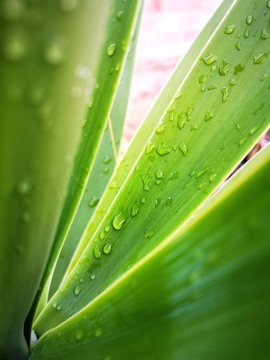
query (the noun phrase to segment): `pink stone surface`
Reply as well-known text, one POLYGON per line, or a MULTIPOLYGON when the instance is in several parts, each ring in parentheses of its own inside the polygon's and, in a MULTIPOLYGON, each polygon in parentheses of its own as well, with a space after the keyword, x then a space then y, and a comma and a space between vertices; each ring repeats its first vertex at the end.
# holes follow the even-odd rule
POLYGON ((141 31, 139 35, 134 77, 131 90, 130 103, 128 109, 126 125, 124 131, 124 138, 122 146, 122 152, 126 148, 131 138, 138 127, 156 96, 171 74, 178 61, 182 58, 198 34, 221 3, 221 0, 145 0, 144 12, 142 18, 141 31))

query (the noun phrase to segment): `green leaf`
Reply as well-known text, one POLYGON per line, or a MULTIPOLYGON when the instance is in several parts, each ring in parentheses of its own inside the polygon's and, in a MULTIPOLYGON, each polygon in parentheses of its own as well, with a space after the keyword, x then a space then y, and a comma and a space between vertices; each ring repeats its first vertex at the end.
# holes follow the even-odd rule
MULTIPOLYGON (((80 239, 89 221, 93 215, 95 209, 109 181, 115 167, 117 154, 114 154, 113 143, 114 141, 116 153, 118 152, 124 123, 126 115, 135 57, 138 36, 142 11, 142 2, 140 8, 140 12, 136 19, 136 25, 129 48, 128 54, 125 61, 123 71, 121 75, 112 107, 110 116, 112 125, 113 135, 112 140, 108 125, 107 125, 91 172, 83 196, 67 237, 65 241, 55 269, 51 286, 51 296, 54 294, 63 278, 72 257, 80 239)), ((118 16, 121 16, 121 12, 118 16)))
POLYGON ((83 236, 91 241, 75 267, 37 320, 35 327, 39 335, 69 318, 85 306, 145 256, 167 237, 179 228, 223 181, 270 124, 267 115, 270 110, 268 80, 260 81, 269 68, 269 56, 258 65, 254 59, 260 54, 266 54, 270 45, 259 37, 262 29, 270 27, 268 19, 264 14, 270 11, 263 2, 253 9, 253 1, 238 0, 233 4, 202 51, 196 62, 192 64, 188 75, 181 83, 179 88, 139 157, 95 233, 90 239, 87 230, 83 236), (252 11, 257 21, 252 23, 252 36, 244 37, 246 26, 246 18, 252 11), (239 34, 243 43, 242 50, 238 51, 234 46, 239 34), (53 307, 54 302, 61 303, 62 311, 57 313, 53 307), (235 30, 227 35, 227 27, 233 23, 235 30), (229 70, 224 70, 224 62, 229 63, 229 70), (206 79, 202 86, 201 81, 202 75, 206 79), (91 281, 91 275, 95 275, 95 282, 91 281), (217 88, 212 90, 212 84, 216 84, 217 88), (76 295, 74 291, 79 288, 80 292, 76 295), (158 178, 161 171, 165 176, 158 178), (106 236, 102 235, 109 226, 106 236))
POLYGON ((93 217, 92 217, 87 230, 88 237, 82 238, 67 272, 68 275, 75 265, 88 244, 90 238, 91 238, 104 216, 104 212, 107 211, 116 195, 126 179, 134 164, 144 147, 146 142, 156 126, 157 122, 162 116, 168 104, 168 99, 171 99, 177 91, 180 83, 183 81, 190 68, 190 65, 196 60, 215 29, 216 28, 233 1, 233 0, 223 2, 214 15, 197 38, 187 53, 177 66, 173 74, 157 98, 142 124, 138 131, 135 135, 127 151, 124 155, 120 163, 100 201, 93 217))
MULTIPOLYGON (((70 227, 77 210, 94 161, 112 104, 124 59, 125 58, 134 22, 137 13, 140 0, 136 0, 129 2, 124 2, 120 0, 114 0, 110 8, 102 51, 99 57, 99 61, 97 75, 93 80, 95 84, 95 90, 89 105, 89 110, 82 128, 81 140, 77 150, 76 158, 75 159, 67 193, 48 262, 43 277, 40 287, 40 293, 37 294, 35 302, 32 307, 30 317, 34 313, 39 301, 41 306, 46 303, 48 292, 53 270, 70 227), (118 13, 123 14, 119 19, 118 13)), ((39 305, 38 311, 41 310, 39 305)))
POLYGON ((268 335, 270 328, 270 316, 268 311, 270 296, 270 277, 269 273, 270 249, 269 238, 270 202, 270 146, 268 146, 235 175, 190 221, 179 233, 174 236, 121 278, 83 310, 63 324, 49 331, 38 341, 31 357, 32 360, 75 359, 81 360, 88 359, 90 353, 92 359, 173 359, 265 359, 269 357, 268 335))
POLYGON ((22 5, 9 1, 1 4, 0 35, 1 48, 0 65, 0 105, 1 111, 0 134, 0 239, 0 357, 21 359, 27 352, 23 335, 24 320, 28 312, 42 275, 62 208, 71 171, 71 161, 74 156, 81 132, 81 123, 87 102, 86 91, 92 92, 93 86, 91 79, 95 72, 100 46, 103 40, 103 30, 108 1, 98 4, 92 0, 88 5, 82 5, 68 15, 63 6, 54 1, 38 2, 28 2, 22 5), (81 78, 80 73, 81 68, 87 69, 88 79, 81 78))

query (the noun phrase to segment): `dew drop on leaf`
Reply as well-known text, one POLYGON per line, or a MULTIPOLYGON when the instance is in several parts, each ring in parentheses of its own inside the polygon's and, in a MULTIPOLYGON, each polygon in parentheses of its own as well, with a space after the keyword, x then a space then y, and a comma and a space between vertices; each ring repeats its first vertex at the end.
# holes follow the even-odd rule
POLYGON ((157 179, 160 179, 164 177, 164 174, 162 170, 160 169, 156 171, 155 175, 157 179))
POLYGON ((264 28, 261 35, 261 39, 264 40, 265 40, 269 38, 269 34, 267 30, 265 29, 264 28))
POLYGON ((214 114, 213 115, 213 110, 208 110, 206 114, 204 119, 206 120, 204 121, 210 121, 208 120, 212 119, 214 114))
POLYGON ((211 65, 215 62, 217 61, 217 57, 212 53, 211 54, 205 57, 203 57, 203 60, 207 66, 211 65))
POLYGON ((163 143, 161 143, 158 147, 156 151, 160 156, 162 156, 166 155, 170 153, 171 147, 168 146, 163 143))
POLYGON ((131 209, 130 215, 133 217, 134 217, 138 214, 139 210, 139 206, 136 204, 134 204, 131 209))
POLYGON ((118 212, 114 217, 112 223, 114 229, 116 230, 120 230, 122 228, 123 224, 126 220, 122 212, 118 212))
POLYGON ((103 248, 103 253, 107 255, 110 254, 112 246, 112 244, 110 243, 106 243, 104 247, 103 248))
POLYGON ((246 18, 246 23, 247 25, 251 25, 251 24, 253 21, 253 16, 251 15, 246 18))
POLYGON ((224 32, 226 34, 232 34, 233 33, 235 29, 235 25, 233 23, 232 25, 228 25, 224 32))
POLYGON ((187 145, 185 143, 181 143, 179 146, 179 148, 182 152, 184 156, 186 156, 188 151, 187 145))
POLYGON ((113 43, 109 45, 107 49, 107 55, 111 57, 112 56, 115 54, 116 49, 116 45, 117 44, 113 43))
POLYGON ((99 200, 98 198, 94 197, 93 197, 91 201, 89 203, 89 207, 94 207, 98 204, 99 200))
POLYGON ((225 76, 228 73, 229 69, 229 63, 223 60, 222 63, 219 68, 219 73, 221 76, 225 76))
POLYGON ((268 53, 261 53, 256 56, 254 56, 253 60, 253 64, 262 64, 265 58, 267 57, 268 53))
POLYGON ((74 289, 74 293, 77 297, 79 295, 80 291, 80 287, 78 286, 77 285, 74 289))

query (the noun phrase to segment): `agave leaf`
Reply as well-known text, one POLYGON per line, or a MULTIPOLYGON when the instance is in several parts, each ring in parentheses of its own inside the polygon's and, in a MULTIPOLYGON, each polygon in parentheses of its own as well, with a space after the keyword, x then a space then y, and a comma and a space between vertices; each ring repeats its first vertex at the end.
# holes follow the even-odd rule
POLYGON ((171 360, 178 359, 266 359, 270 356, 268 342, 269 327, 270 276, 268 271, 270 258, 269 230, 270 210, 270 145, 235 175, 198 213, 183 229, 183 231, 161 246, 109 288, 91 304, 63 324, 45 334, 38 342, 31 357, 32 360, 52 359, 87 359, 90 352, 93 359, 167 359, 171 360))
POLYGON ((124 2, 121 0, 114 0, 111 5, 106 30, 106 36, 100 56, 97 74, 94 80, 95 84, 95 90, 89 105, 89 110, 83 125, 80 144, 79 144, 67 193, 48 262, 46 267, 40 287, 40 293, 38 293, 30 315, 31 318, 39 302, 38 312, 46 302, 53 269, 55 265, 67 234, 77 210, 94 161, 112 104, 120 73, 127 50, 127 48, 140 0, 135 0, 128 2, 124 2))
POLYGON ((75 265, 88 244, 89 240, 92 236, 103 218, 105 213, 108 209, 128 175, 144 147, 146 142, 156 126, 157 122, 162 116, 168 105, 168 101, 170 101, 178 89, 179 85, 184 79, 190 68, 190 66, 197 58, 208 40, 231 5, 234 0, 229 0, 222 3, 214 15, 196 39, 187 53, 177 66, 173 74, 165 86, 160 93, 146 117, 138 131, 135 135, 128 149, 124 155, 99 203, 94 215, 89 223, 87 231, 88 236, 81 239, 81 240, 67 272, 68 275, 75 265))
MULTIPOLYGON (((268 81, 264 76, 269 67, 268 42, 260 37, 264 29, 270 30, 268 17, 264 15, 269 9, 266 3, 259 3, 255 9, 252 1, 235 1, 203 50, 197 61, 191 66, 190 71, 172 100, 124 183, 79 261, 39 317, 35 326, 39 335, 64 321, 85 306, 120 276, 150 252, 166 237, 178 229, 222 182, 269 125, 268 115, 270 107, 268 81), (250 26, 250 37, 245 37, 246 27, 246 19, 252 12, 256 20, 250 26), (238 33, 242 42, 242 50, 238 50, 234 45, 239 41, 238 33), (53 304, 61 303, 62 311, 56 311, 53 304), (96 280, 91 282, 91 276, 95 276, 96 280)), ((86 231, 84 236, 90 240, 86 231)))
POLYGON ((20 359, 25 356, 25 342, 23 338, 23 324, 43 272, 63 203, 71 170, 71 162, 78 144, 83 116, 87 102, 85 91, 92 91, 93 85, 92 81, 100 45, 103 39, 103 30, 108 2, 98 4, 93 1, 79 6, 69 13, 65 6, 53 1, 45 2, 29 2, 18 8, 8 1, 1 5, 0 33, 1 41, 0 72, 0 107, 1 111, 0 134, 0 154, 1 158, 0 171, 0 294, 0 357, 20 359), (80 77, 82 68, 87 70, 87 79, 80 77))

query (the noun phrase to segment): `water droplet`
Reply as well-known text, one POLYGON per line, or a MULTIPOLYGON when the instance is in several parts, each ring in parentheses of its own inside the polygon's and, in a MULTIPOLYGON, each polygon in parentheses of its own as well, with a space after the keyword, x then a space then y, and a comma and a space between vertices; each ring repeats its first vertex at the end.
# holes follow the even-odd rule
POLYGON ((196 124, 192 124, 191 127, 191 131, 197 130, 198 128, 196 124))
POLYGON ((78 286, 77 285, 74 289, 74 293, 77 297, 79 295, 80 291, 80 287, 78 286))
POLYGON ((236 85, 236 80, 235 79, 231 79, 229 83, 230 86, 232 86, 236 85))
POLYGON ((166 204, 167 206, 171 206, 172 202, 172 197, 168 197, 167 201, 166 199, 166 204))
POLYGON ((126 220, 126 219, 123 214, 122 212, 118 212, 114 217, 113 222, 112 220, 112 224, 115 230, 119 230, 121 229, 123 225, 126 220))
POLYGON ((264 74, 261 78, 260 80, 263 81, 267 78, 268 74, 264 74))
POLYGON ((133 217, 134 217, 138 214, 139 210, 139 206, 136 204, 134 204, 131 209, 130 215, 133 217))
POLYGON ((241 49, 241 45, 240 41, 237 41, 235 45, 235 47, 239 52, 241 49))
POLYGON ((18 183, 17 188, 18 192, 23 195, 26 195, 30 193, 32 188, 32 184, 30 179, 28 178, 24 178, 26 179, 23 179, 18 183))
POLYGON ((265 29, 264 28, 261 35, 261 39, 264 40, 265 40, 269 38, 269 34, 267 30, 265 29))
POLYGON ((217 175, 216 173, 214 174, 212 174, 209 179, 209 180, 211 183, 214 182, 215 179, 217 175))
POLYGON ((56 311, 60 311, 62 308, 62 307, 61 304, 57 305, 56 309, 58 310, 56 311))
POLYGON ((249 36, 249 32, 248 29, 245 29, 244 34, 243 32, 243 37, 246 38, 250 37, 249 36))
POLYGON ((151 152, 155 147, 155 144, 151 141, 150 141, 146 144, 145 153, 147 154, 151 152))
POLYGON ((96 276, 93 272, 90 276, 91 280, 94 280, 96 276))
POLYGON ((169 113, 175 111, 175 104, 173 101, 169 106, 166 111, 169 113))
POLYGON ((224 32, 226 34, 232 34, 233 33, 235 29, 235 25, 233 23, 232 25, 228 25, 224 32))
POLYGON ((76 335, 76 339, 79 341, 83 338, 84 334, 83 330, 82 329, 78 329, 80 330, 77 330, 76 335))
POLYGON ((3 46, 3 54, 7 60, 11 61, 12 62, 17 62, 21 61, 25 58, 28 53, 29 47, 29 36, 28 32, 23 29, 15 29, 7 33, 3 46))
POLYGON ((229 96, 229 92, 227 87, 223 87, 221 90, 222 94, 222 101, 225 102, 227 101, 229 96))
POLYGON ((206 166, 206 167, 197 173, 196 178, 197 179, 203 176, 208 170, 208 166, 206 166))
POLYGON ((103 253, 107 255, 110 254, 112 246, 112 244, 110 243, 106 243, 104 247, 103 248, 103 253))
POLYGON ((199 83, 202 84, 206 81, 207 78, 206 75, 201 75, 199 78, 199 83))
POLYGON ((116 49, 116 45, 117 44, 113 43, 109 45, 107 49, 107 55, 111 57, 112 56, 115 54, 116 49))
POLYGON ((180 90, 178 88, 178 90, 175 95, 175 99, 179 99, 182 95, 180 90))
POLYGON ((52 305, 53 308, 55 309, 57 306, 57 302, 55 300, 52 305))
POLYGON ((59 5, 60 9, 66 12, 68 12, 72 11, 76 9, 78 5, 78 0, 59 0, 59 5))
POLYGON ((104 240, 105 236, 105 233, 102 231, 99 236, 101 240, 104 240))
POLYGON ((155 201, 155 206, 158 207, 160 205, 161 201, 160 197, 159 199, 158 197, 155 201))
POLYGON ((247 25, 251 25, 251 24, 253 21, 253 16, 251 15, 246 18, 246 23, 247 25))
POLYGON ((98 204, 99 200, 99 198, 93 197, 91 201, 89 203, 89 207, 94 207, 98 204))
POLYGON ((188 151, 187 145, 185 143, 181 143, 179 146, 179 148, 182 152, 184 156, 186 156, 188 151))
POLYGON ((229 69, 229 63, 224 60, 223 59, 222 63, 219 68, 219 74, 222 76, 226 75, 228 73, 229 69))
POLYGON ((254 56, 253 60, 253 64, 262 64, 264 60, 268 55, 268 53, 261 53, 256 56, 254 56))
POLYGON ((217 87, 217 85, 215 83, 211 85, 206 89, 211 90, 218 88, 217 87))
POLYGON ((241 146, 245 143, 248 138, 246 137, 242 139, 239 141, 239 146, 241 146))
POLYGON ((153 230, 145 230, 144 234, 144 238, 146 239, 150 239, 155 233, 155 231, 153 230))
POLYGON ((160 134, 163 133, 164 130, 166 126, 167 125, 162 122, 160 122, 157 126, 156 130, 155 128, 156 133, 160 134))
POLYGON ((208 120, 212 119, 214 114, 213 115, 213 110, 208 110, 206 114, 204 119, 206 120, 204 121, 210 121, 208 120))
POLYGON ((205 57, 203 57, 203 60, 207 66, 211 65, 215 62, 217 61, 217 57, 212 53, 211 54, 205 57))
POLYGON ((200 185, 199 183, 198 189, 202 189, 206 184, 207 183, 201 183, 200 185))
POLYGON ((171 149, 172 148, 168 146, 163 143, 161 143, 158 147, 156 151, 159 155, 163 156, 169 154, 171 149))
POLYGON ((124 11, 119 11, 117 15, 117 19, 120 20, 122 19, 124 13, 122 12, 124 11))
POLYGON ((94 257, 97 259, 100 259, 101 257, 101 251, 98 245, 96 245, 93 250, 94 257))
POLYGON ((192 117, 191 119, 191 114, 193 110, 191 107, 188 107, 185 113, 187 118, 187 121, 191 121, 192 117))
POLYGON ((43 54, 46 61, 49 65, 56 66, 63 64, 66 58, 67 45, 67 41, 65 37, 59 36, 57 36, 48 43, 47 44, 44 49, 43 54))
POLYGON ((183 129, 184 126, 186 122, 186 117, 184 113, 182 111, 182 113, 178 115, 178 120, 177 125, 180 130, 183 129))
POLYGON ((162 170, 160 169, 156 171, 155 175, 157 179, 160 179, 164 177, 164 174, 162 170))
POLYGON ((85 263, 89 260, 89 259, 87 255, 85 254, 83 254, 80 258, 79 263, 82 263, 80 264, 85 263))
POLYGON ((252 135, 257 132, 257 131, 261 126, 261 124, 258 125, 253 127, 252 127, 250 131, 250 135, 252 135))
POLYGON ((108 233, 110 229, 110 226, 108 226, 110 225, 106 226, 104 230, 105 230, 106 233, 108 233))
POLYGON ((238 74, 238 73, 243 71, 244 67, 240 64, 239 64, 235 66, 234 69, 234 75, 238 74))
POLYGON ((142 175, 143 189, 145 191, 149 191, 150 189, 149 190, 149 185, 150 179, 148 175, 144 175, 143 177, 142 175))

